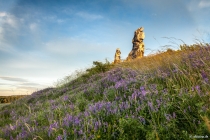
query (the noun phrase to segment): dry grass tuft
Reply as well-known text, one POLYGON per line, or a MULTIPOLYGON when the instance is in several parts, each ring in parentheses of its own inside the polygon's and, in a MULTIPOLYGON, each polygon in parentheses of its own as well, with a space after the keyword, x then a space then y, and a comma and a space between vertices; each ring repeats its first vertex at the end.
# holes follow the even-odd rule
POLYGON ((204 120, 205 124, 206 125, 209 132, 210 132, 210 121, 208 117, 205 116, 201 118, 204 120))

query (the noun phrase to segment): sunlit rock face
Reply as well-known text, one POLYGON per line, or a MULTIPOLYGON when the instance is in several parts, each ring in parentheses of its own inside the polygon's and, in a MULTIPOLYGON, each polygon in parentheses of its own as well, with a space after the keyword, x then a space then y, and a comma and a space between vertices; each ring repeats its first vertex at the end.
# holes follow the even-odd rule
POLYGON ((145 37, 145 35, 143 31, 144 29, 145 28, 141 27, 139 28, 134 32, 134 36, 132 40, 133 46, 131 51, 128 56, 126 60, 130 60, 143 57, 144 55, 144 43, 143 41, 145 37))
POLYGON ((120 58, 121 52, 119 48, 116 49, 116 50, 114 62, 115 64, 121 62, 121 56, 120 58))

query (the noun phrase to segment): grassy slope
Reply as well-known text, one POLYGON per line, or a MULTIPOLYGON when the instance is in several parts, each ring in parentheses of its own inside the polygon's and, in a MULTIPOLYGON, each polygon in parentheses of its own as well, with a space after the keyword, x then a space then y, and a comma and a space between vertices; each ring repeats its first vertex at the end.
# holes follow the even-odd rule
POLYGON ((198 135, 201 136, 210 135, 210 126, 209 122, 210 114, 210 85, 209 81, 210 75, 210 46, 206 46, 198 49, 163 53, 130 62, 121 63, 115 66, 112 70, 86 78, 82 76, 68 83, 62 85, 56 88, 50 88, 33 93, 31 96, 25 97, 11 104, 0 109, 0 137, 8 139, 31 139, 35 138, 40 139, 190 139, 190 136, 198 135))

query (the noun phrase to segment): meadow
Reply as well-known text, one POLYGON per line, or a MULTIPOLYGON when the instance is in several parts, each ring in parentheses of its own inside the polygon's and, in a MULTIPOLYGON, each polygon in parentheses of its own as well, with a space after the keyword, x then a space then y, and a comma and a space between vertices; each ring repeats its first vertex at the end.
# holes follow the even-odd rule
POLYGON ((164 52, 160 52, 154 55, 148 56, 129 62, 124 62, 114 65, 107 61, 104 63, 95 61, 93 67, 82 72, 78 72, 72 75, 66 77, 58 83, 57 87, 48 88, 35 92, 31 96, 27 96, 13 102, 8 106, 0 107, 0 138, 14 140, 39 140, 98 140, 126 140, 130 139, 135 140, 184 140, 210 137, 210 62, 210 44, 199 44, 190 46, 180 46, 180 49, 176 51, 169 49, 164 52))

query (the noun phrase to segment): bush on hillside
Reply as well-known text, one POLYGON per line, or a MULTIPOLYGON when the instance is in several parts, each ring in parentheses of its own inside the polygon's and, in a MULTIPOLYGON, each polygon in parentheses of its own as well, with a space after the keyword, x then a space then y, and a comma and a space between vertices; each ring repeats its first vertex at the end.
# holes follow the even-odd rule
POLYGON ((105 63, 97 61, 93 61, 93 66, 91 68, 87 69, 85 74, 81 75, 83 76, 81 77, 88 78, 93 75, 101 73, 103 73, 110 70, 112 68, 113 68, 114 65, 112 64, 106 59, 106 62, 105 63))

